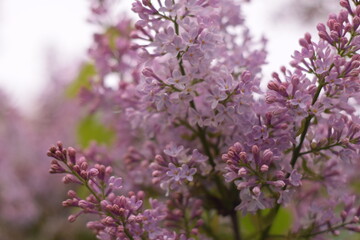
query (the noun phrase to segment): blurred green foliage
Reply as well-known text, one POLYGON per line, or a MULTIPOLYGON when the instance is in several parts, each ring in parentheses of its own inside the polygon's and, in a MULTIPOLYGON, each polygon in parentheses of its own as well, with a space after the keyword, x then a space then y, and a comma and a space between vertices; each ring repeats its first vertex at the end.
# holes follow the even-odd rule
POLYGON ((102 123, 100 122, 99 118, 96 114, 92 114, 92 115, 85 116, 79 123, 77 129, 77 141, 82 148, 84 148, 88 147, 91 142, 94 141, 98 143, 99 144, 106 145, 108 146, 112 144, 115 139, 115 133, 112 129, 107 127, 102 123))
POLYGON ((90 79, 96 75, 96 69, 94 65, 90 63, 85 63, 82 67, 77 77, 76 78, 68 88, 66 92, 66 95, 71 98, 72 98, 76 97, 82 88, 92 89, 91 88, 91 86, 90 79))

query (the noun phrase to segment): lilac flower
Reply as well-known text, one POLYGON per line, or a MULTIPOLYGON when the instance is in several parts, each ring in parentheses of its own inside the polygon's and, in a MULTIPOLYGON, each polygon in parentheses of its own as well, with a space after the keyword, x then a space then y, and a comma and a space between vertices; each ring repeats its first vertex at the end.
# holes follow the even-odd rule
POLYGON ((215 34, 212 33, 207 31, 202 31, 200 35, 198 36, 197 41, 199 42, 200 48, 202 51, 207 52, 214 48, 214 45, 218 43, 217 42, 215 34))
POLYGON ((172 42, 168 45, 166 50, 170 53, 177 55, 180 52, 185 51, 186 47, 186 46, 183 42, 183 41, 181 37, 175 36, 172 42))
POLYGON ((302 175, 296 172, 298 171, 294 170, 293 170, 290 175, 289 178, 290 183, 294 186, 296 186, 296 187, 301 185, 301 181, 302 175))
POLYGON ((113 187, 115 189, 121 189, 122 187, 122 178, 117 178, 113 176, 112 175, 109 179, 109 187, 113 187))
POLYGON ((257 232, 250 233, 253 238, 269 239, 273 224, 281 208, 286 204, 294 213, 294 225, 284 238, 325 238, 327 233, 338 235, 340 230, 359 232, 359 208, 354 208, 355 200, 351 196, 353 190, 347 186, 357 182, 358 162, 348 160, 359 159, 360 121, 355 109, 359 102, 360 49, 359 44, 360 7, 358 1, 341 0, 342 11, 338 15, 332 14, 326 24, 318 24, 320 41, 307 34, 299 40, 300 49, 294 52, 290 68, 280 67, 280 74, 274 73, 265 93, 260 90, 261 68, 266 59, 265 39, 254 41, 240 11, 243 1, 236 3, 232 0, 151 1, 145 0, 133 2, 133 10, 141 19, 129 28, 130 22, 102 26, 104 32, 96 35, 94 45, 89 51, 98 73, 93 76, 100 81, 92 81, 83 102, 94 102, 92 113, 96 112, 116 133, 117 138, 111 149, 119 164, 100 162, 94 164, 93 153, 77 159, 74 149, 66 149, 60 144, 51 148, 47 154, 54 159, 51 165, 51 173, 65 174, 64 182, 80 184, 91 192, 84 200, 72 191, 62 205, 76 207, 80 210, 68 218, 74 222, 80 215, 90 213, 99 218, 88 226, 100 237, 114 239, 206 239, 218 234, 210 229, 208 217, 219 220, 219 231, 223 231, 222 218, 231 222, 234 239, 241 239, 243 232, 238 229, 238 221, 243 219, 237 212, 256 214, 260 222, 267 223, 257 232), (104 82, 113 73, 120 75, 118 88, 109 89, 104 82), (140 189, 146 188, 156 200, 149 199, 140 189), (334 211, 343 205, 344 210, 339 214, 334 211), (116 176, 118 172, 123 177, 124 183, 116 176), (146 209, 148 199, 151 207, 146 209), (269 213, 261 210, 270 208, 269 213), (121 193, 120 186, 127 194, 121 193))
POLYGON ((170 84, 172 84, 177 88, 181 90, 185 89, 185 84, 186 84, 188 80, 187 77, 183 76, 180 72, 181 71, 175 70, 174 72, 173 70, 172 77, 166 80, 170 84))
POLYGON ((181 34, 182 39, 184 40, 185 44, 192 45, 194 44, 196 39, 198 36, 199 30, 196 28, 191 28, 191 30, 190 31, 186 31, 181 34))
POLYGON ((194 168, 189 169, 189 166, 185 164, 184 163, 181 167, 181 178, 185 179, 189 181, 193 181, 193 175, 198 171, 196 170, 198 169, 194 168))
POLYGON ((169 171, 166 172, 166 175, 178 182, 179 180, 183 178, 184 174, 182 170, 182 167, 177 167, 173 164, 171 163, 170 162, 168 166, 169 170, 169 171))
POLYGON ((189 111, 189 123, 193 126, 197 124, 201 127, 203 126, 203 120, 202 115, 192 108, 190 108, 189 111))
POLYGON ((277 166, 278 156, 274 156, 274 153, 269 149, 267 149, 261 153, 257 145, 251 146, 251 152, 246 152, 242 145, 239 143, 235 143, 231 148, 230 146, 228 153, 223 155, 222 158, 227 164, 225 175, 224 175, 227 182, 234 181, 236 188, 242 192, 252 190, 254 196, 248 197, 243 197, 249 204, 242 204, 239 208, 244 212, 248 211, 252 212, 257 210, 265 208, 265 206, 270 207, 269 203, 274 202, 271 195, 265 192, 265 186, 272 188, 271 192, 275 191, 281 194, 286 188, 289 185, 296 187, 301 185, 301 174, 298 174, 295 170, 290 174, 288 179, 286 179, 285 173, 277 166), (261 205, 258 199, 260 192, 262 197, 260 197, 269 204, 261 205), (252 198, 256 202, 250 203, 252 198), (248 205, 249 209, 245 210, 248 205), (269 198, 265 198, 268 194, 269 198))
POLYGON ((219 102, 225 100, 227 98, 227 94, 223 92, 217 88, 214 88, 210 94, 207 98, 207 101, 211 104, 211 108, 213 109, 217 106, 219 102))
POLYGON ((203 53, 198 49, 195 47, 190 47, 186 52, 184 55, 183 59, 187 61, 191 64, 195 66, 198 66, 200 63, 201 58, 203 57, 203 53))
POLYGON ((170 16, 175 16, 177 15, 177 11, 182 7, 181 4, 173 4, 175 3, 171 0, 165 0, 165 5, 164 7, 160 7, 159 10, 159 11, 164 12, 168 12, 170 16))
POLYGON ((249 192, 251 191, 249 189, 245 189, 240 192, 240 198, 242 201, 240 205, 236 207, 236 210, 241 211, 243 215, 246 215, 248 211, 249 212, 253 213, 260 209, 265 209, 267 205, 266 201, 261 195, 261 194, 258 196, 252 195, 254 194, 249 192))
POLYGON ((180 154, 184 149, 184 147, 182 146, 169 145, 164 151, 165 154, 172 157, 178 157, 180 154))

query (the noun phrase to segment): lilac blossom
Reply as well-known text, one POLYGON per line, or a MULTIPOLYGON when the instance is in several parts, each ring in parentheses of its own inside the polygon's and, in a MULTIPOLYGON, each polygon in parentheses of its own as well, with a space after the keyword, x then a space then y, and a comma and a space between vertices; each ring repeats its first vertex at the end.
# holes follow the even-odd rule
POLYGON ((103 123, 114 128, 117 138, 108 155, 118 161, 97 162, 93 155, 77 157, 73 148, 64 148, 60 143, 50 148, 48 155, 53 158, 50 172, 64 174, 63 182, 80 184, 89 190, 89 197, 81 198, 72 190, 63 205, 76 207, 80 210, 68 218, 73 222, 82 214, 94 213, 99 219, 87 224, 101 239, 218 239, 223 230, 221 222, 212 223, 209 219, 222 219, 231 226, 232 239, 254 238, 263 240, 276 238, 293 239, 325 239, 331 234, 337 236, 343 231, 360 232, 358 202, 350 185, 355 182, 358 167, 360 122, 357 114, 360 66, 359 44, 360 2, 341 0, 342 9, 338 15, 330 15, 326 25, 318 24, 319 41, 307 33, 299 41, 300 49, 294 52, 289 68, 281 67, 279 74, 274 72, 265 92, 260 89, 261 67, 266 61, 266 39, 253 40, 240 11, 244 1, 220 0, 163 1, 133 1, 132 9, 139 17, 134 26, 126 19, 122 19, 112 27, 104 26, 103 33, 97 34, 89 52, 97 72, 90 81, 91 88, 83 91, 81 96, 84 103, 93 104, 89 112, 101 114, 103 123), (290 209, 294 217, 294 224, 285 234, 272 236, 272 228, 283 207, 290 209), (248 236, 238 229, 246 214, 255 214, 260 227, 248 236), (113 73, 118 73, 118 87, 112 89, 106 86, 106 78, 113 73), (343 209, 339 216, 335 209, 343 209), (213 225, 220 225, 213 230, 213 225))

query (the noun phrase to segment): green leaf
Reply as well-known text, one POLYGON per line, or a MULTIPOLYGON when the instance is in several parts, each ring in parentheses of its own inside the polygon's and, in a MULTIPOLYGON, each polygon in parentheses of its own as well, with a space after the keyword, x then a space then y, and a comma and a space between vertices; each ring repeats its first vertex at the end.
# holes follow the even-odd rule
POLYGON ((105 34, 108 40, 110 49, 114 51, 115 51, 117 46, 116 45, 116 40, 121 36, 121 32, 116 28, 114 27, 110 27, 106 30, 105 34))
POLYGON ((72 98, 76 97, 81 89, 84 88, 91 89, 91 87, 90 78, 96 75, 96 70, 94 65, 90 63, 85 63, 82 67, 77 77, 76 78, 68 88, 66 92, 66 95, 71 98, 72 98))
POLYGON ((250 237, 251 236, 255 233, 259 232, 258 224, 259 225, 257 218, 255 217, 257 216, 250 214, 245 215, 247 216, 242 217, 240 221, 241 227, 241 231, 246 237, 250 237))
POLYGON ((277 235, 286 235, 289 231, 291 229, 292 223, 292 215, 289 209, 284 208, 280 208, 280 209, 275 219, 274 220, 270 233, 270 234, 277 235))
POLYGON ((89 115, 82 119, 79 123, 77 129, 77 140, 81 147, 86 148, 93 141, 95 141, 100 144, 108 145, 108 146, 112 144, 115 139, 115 135, 114 131, 110 128, 107 127, 101 123, 98 119, 96 115, 89 115))

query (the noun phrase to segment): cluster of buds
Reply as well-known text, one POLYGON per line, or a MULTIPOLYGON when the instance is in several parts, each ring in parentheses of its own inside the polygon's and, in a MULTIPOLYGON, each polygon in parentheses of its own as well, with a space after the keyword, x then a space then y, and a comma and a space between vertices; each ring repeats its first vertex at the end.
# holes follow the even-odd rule
POLYGON ((353 38, 360 24, 360 6, 358 6, 354 9, 351 8, 349 1, 341 1, 341 4, 345 9, 341 11, 338 15, 331 15, 327 22, 327 26, 330 31, 327 31, 326 27, 323 23, 318 24, 317 28, 319 32, 319 36, 326 41, 339 50, 345 51, 348 55, 358 50, 360 48, 354 44, 350 44, 350 38, 353 38))
POLYGON ((100 238, 137 239, 151 232, 149 239, 164 239, 158 236, 172 236, 172 232, 162 229, 154 221, 162 221, 166 216, 164 208, 160 204, 155 201, 151 202, 152 208, 143 210, 144 191, 133 192, 131 191, 126 195, 117 195, 117 191, 123 187, 122 182, 122 178, 111 176, 112 168, 108 166, 97 164, 93 167, 89 167, 89 162, 83 157, 77 158, 75 149, 70 147, 65 149, 59 141, 57 145, 50 148, 47 155, 53 158, 50 171, 52 173, 61 173, 66 174, 62 181, 65 183, 75 183, 83 185, 90 193, 84 200, 72 189, 68 193, 68 199, 61 204, 66 207, 78 207, 80 211, 67 217, 70 222, 74 222, 81 214, 96 214, 101 218, 97 221, 88 222, 88 227, 93 230, 100 238))
POLYGON ((76 149, 70 147, 66 149, 62 147, 62 143, 58 141, 57 146, 52 146, 49 150, 47 154, 50 157, 55 158, 51 163, 50 173, 66 173, 62 181, 67 184, 69 183, 88 184, 92 185, 96 188, 99 188, 100 184, 109 179, 112 172, 112 167, 99 164, 95 164, 93 167, 89 167, 89 163, 85 157, 76 158, 76 149), (63 162, 63 166, 59 164, 63 162))
POLYGON ((202 206, 203 202, 199 199, 194 198, 187 194, 175 193, 172 197, 167 203, 167 213, 165 221, 165 225, 170 228, 178 229, 179 232, 183 232, 183 234, 195 236, 199 236, 200 232, 199 229, 204 223, 201 217, 203 210, 202 206))
POLYGON ((261 152, 258 146, 254 145, 251 147, 251 151, 246 151, 242 145, 238 142, 229 148, 228 152, 221 157, 226 164, 224 177, 227 182, 234 182, 238 190, 240 190, 240 197, 242 201, 238 208, 240 210, 244 213, 249 211, 254 212, 260 209, 268 208, 273 206, 275 199, 279 203, 286 203, 287 194, 291 194, 290 187, 297 187, 301 185, 301 179, 302 175, 295 170, 289 173, 284 170, 280 169, 279 161, 279 157, 274 155, 274 154, 269 148, 261 152))

